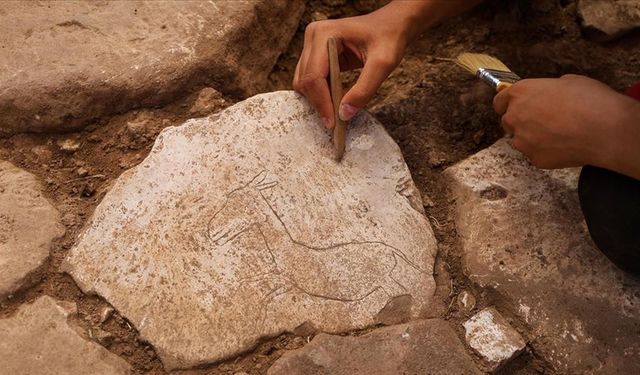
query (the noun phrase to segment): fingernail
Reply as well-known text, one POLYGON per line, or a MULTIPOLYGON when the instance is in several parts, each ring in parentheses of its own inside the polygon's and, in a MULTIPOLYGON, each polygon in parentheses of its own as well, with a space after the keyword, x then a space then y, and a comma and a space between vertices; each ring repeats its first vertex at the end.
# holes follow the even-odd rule
POLYGON ((330 129, 332 128, 332 125, 330 119, 325 117, 322 117, 322 121, 325 128, 330 129))
POLYGON ((339 116, 342 121, 348 121, 352 119, 358 112, 360 109, 349 104, 341 104, 339 110, 339 116))

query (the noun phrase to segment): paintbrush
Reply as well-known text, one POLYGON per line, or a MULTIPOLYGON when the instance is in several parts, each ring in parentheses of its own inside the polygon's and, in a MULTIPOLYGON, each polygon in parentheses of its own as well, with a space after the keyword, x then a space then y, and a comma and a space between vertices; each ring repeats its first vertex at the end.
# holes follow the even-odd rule
POLYGON ((463 53, 454 60, 457 64, 478 77, 478 78, 492 87, 498 92, 509 87, 521 79, 518 75, 511 71, 503 62, 496 58, 486 54, 468 53, 463 53))

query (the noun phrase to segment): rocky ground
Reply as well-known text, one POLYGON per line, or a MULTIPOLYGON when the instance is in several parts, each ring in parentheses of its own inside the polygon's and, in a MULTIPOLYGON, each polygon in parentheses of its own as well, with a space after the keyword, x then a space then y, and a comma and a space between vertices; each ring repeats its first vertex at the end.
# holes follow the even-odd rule
MULTIPOLYGON (((466 50, 494 53, 522 77, 553 77, 568 73, 587 74, 621 90, 639 79, 640 10, 634 2, 589 0, 493 1, 430 31, 416 42, 364 114, 353 124, 346 158, 339 167, 326 157, 329 137, 317 127, 315 114, 297 95, 283 92, 246 99, 257 93, 289 89, 305 26, 313 20, 351 16, 375 9, 376 0, 287 1, 146 3, 7 3, 0 6, 0 291, 0 367, 10 373, 182 373, 186 374, 431 373, 640 373, 640 280, 613 267, 590 242, 575 196, 577 170, 538 171, 506 144, 491 108, 491 92, 447 60, 466 50)), ((345 73, 345 82, 354 82, 355 73, 345 73)))

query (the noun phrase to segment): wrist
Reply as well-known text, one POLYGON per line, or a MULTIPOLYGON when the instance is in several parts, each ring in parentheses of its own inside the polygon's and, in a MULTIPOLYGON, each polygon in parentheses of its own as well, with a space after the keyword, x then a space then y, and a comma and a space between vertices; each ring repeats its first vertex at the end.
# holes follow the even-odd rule
POLYGON ((601 153, 598 159, 600 166, 640 180, 640 102, 626 97, 624 97, 617 111, 617 115, 611 118, 610 128, 611 136, 607 146, 601 148, 601 153))

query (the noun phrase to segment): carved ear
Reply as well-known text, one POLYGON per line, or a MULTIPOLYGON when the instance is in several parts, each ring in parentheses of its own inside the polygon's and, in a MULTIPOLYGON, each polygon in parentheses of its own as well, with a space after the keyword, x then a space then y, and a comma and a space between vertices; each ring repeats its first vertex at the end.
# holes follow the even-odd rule
POLYGON ((275 187, 278 183, 279 182, 275 180, 273 181, 265 182, 261 183, 256 186, 258 190, 262 191, 263 190, 269 189, 275 187))

